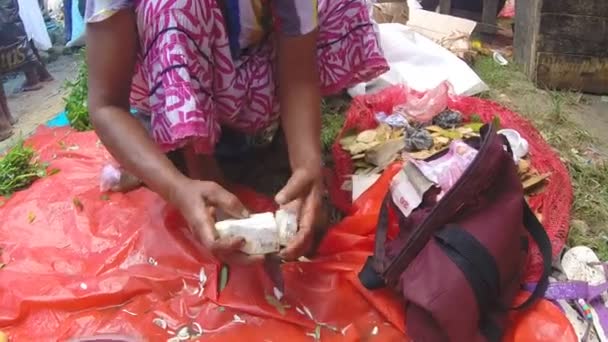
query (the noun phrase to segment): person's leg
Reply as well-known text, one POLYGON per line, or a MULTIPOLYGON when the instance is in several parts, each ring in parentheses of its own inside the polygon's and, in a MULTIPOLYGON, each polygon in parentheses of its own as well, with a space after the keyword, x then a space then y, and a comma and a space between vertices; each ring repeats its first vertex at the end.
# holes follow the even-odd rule
POLYGON ((33 62, 28 64, 24 69, 25 80, 21 87, 21 91, 27 92, 28 91, 33 91, 38 90, 42 88, 42 84, 41 84, 37 69, 37 62, 33 62))
POLYGON ((33 41, 31 39, 30 41, 30 46, 38 62, 36 68, 36 72, 40 82, 49 82, 55 80, 52 76, 48 71, 45 64, 38 51, 33 41))
POLYGON ((12 118, 9 111, 8 112, 7 100, 5 96, 2 83, 0 81, 0 141, 6 140, 8 138, 13 135, 11 120, 12 118))

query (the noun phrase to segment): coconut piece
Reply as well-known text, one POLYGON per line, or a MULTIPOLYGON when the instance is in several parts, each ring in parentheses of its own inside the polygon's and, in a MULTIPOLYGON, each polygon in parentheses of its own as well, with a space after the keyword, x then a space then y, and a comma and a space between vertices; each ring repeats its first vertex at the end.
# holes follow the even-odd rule
POLYGON ((280 246, 287 246, 295 237, 297 233, 298 227, 297 217, 296 214, 288 210, 281 209, 275 212, 275 218, 278 229, 279 241, 280 246))
POLYGON ((220 238, 225 238, 242 237, 245 241, 245 245, 239 250, 250 255, 273 253, 280 251, 278 225, 272 212, 267 213, 255 214, 246 219, 236 220, 226 220, 217 222, 215 226, 220 238))

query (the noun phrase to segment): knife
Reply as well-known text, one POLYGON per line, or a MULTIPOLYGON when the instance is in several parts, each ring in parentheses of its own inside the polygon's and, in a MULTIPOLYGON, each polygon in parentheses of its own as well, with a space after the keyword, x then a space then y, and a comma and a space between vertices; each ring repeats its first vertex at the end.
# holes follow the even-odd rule
POLYGON ((282 260, 278 254, 279 253, 271 253, 265 255, 264 260, 264 267, 265 271, 271 280, 274 284, 274 285, 280 292, 284 294, 284 280, 281 266, 282 260))

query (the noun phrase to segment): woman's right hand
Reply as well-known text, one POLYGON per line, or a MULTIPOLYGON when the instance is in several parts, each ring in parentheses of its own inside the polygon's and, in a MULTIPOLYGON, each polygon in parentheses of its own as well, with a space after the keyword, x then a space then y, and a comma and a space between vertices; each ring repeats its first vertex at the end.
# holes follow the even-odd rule
POLYGON ((215 208, 220 209, 231 217, 238 218, 246 218, 250 214, 236 196, 214 182, 194 180, 184 177, 174 186, 171 196, 171 201, 181 212, 195 235, 212 254, 223 262, 232 263, 250 263, 258 260, 258 258, 246 255, 239 250, 245 242, 243 238, 220 239, 215 229, 215 208))

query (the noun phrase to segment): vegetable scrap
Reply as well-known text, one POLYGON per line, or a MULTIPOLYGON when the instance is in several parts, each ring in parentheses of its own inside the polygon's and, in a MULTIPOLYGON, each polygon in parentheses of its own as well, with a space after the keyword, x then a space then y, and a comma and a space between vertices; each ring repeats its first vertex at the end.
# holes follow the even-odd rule
POLYGON ((286 314, 286 310, 288 306, 283 304, 282 302, 275 297, 270 295, 266 295, 265 298, 268 304, 269 304, 276 308, 276 309, 280 314, 284 316, 286 314))
POLYGON ((218 286, 220 292, 224 290, 226 288, 228 280, 229 274, 229 269, 227 265, 223 265, 220 273, 219 286, 219 288, 218 286))
POLYGON ((315 328, 314 332, 310 333, 308 333, 305 335, 312 337, 316 341, 320 341, 321 337, 321 326, 317 325, 315 328))
POLYGON ((241 323, 243 324, 247 322, 244 320, 239 316, 235 314, 233 316, 233 323, 241 323))
POLYGON ((36 219, 36 217, 35 213, 31 212, 29 212, 28 215, 28 223, 32 224, 36 219))
POLYGON ((84 205, 83 204, 78 197, 74 197, 72 201, 74 206, 78 211, 82 211, 84 209, 84 205))
POLYGON ((158 263, 154 258, 150 257, 148 259, 148 264, 152 265, 153 266, 158 266, 158 263))
POLYGON ((374 326, 371 332, 372 337, 373 336, 376 336, 378 334, 379 330, 380 329, 376 326, 374 326))
POLYGON ((22 140, 8 152, 5 156, 0 159, 0 196, 8 197, 15 192, 26 188, 39 178, 46 176, 46 165, 38 161, 35 151, 32 148, 24 146, 24 142, 22 140))
MULTIPOLYGON (((339 142, 342 148, 350 154, 354 164, 353 178, 346 181, 341 188, 350 192, 354 187, 355 177, 370 177, 381 174, 388 165, 395 161, 407 159, 418 160, 425 160, 447 149, 453 141, 479 137, 479 133, 484 124, 478 115, 472 115, 469 121, 465 122, 463 115, 456 111, 447 109, 434 117, 431 122, 423 124, 410 120, 400 121, 398 125, 389 125, 386 114, 376 115, 380 123, 376 128, 358 132, 352 132, 342 137, 339 142)), ((528 195, 540 190, 545 180, 550 177, 550 173, 541 174, 530 166, 529 156, 519 158, 519 172, 523 187, 528 195)), ((495 116, 492 121, 495 128, 500 129, 500 119, 495 116)), ((393 114, 389 117, 393 117, 398 114, 393 114)), ((396 122, 393 118, 392 122, 396 122)))
POLYGON ((280 301, 283 297, 284 296, 282 292, 276 287, 273 287, 273 292, 276 299, 280 301))

